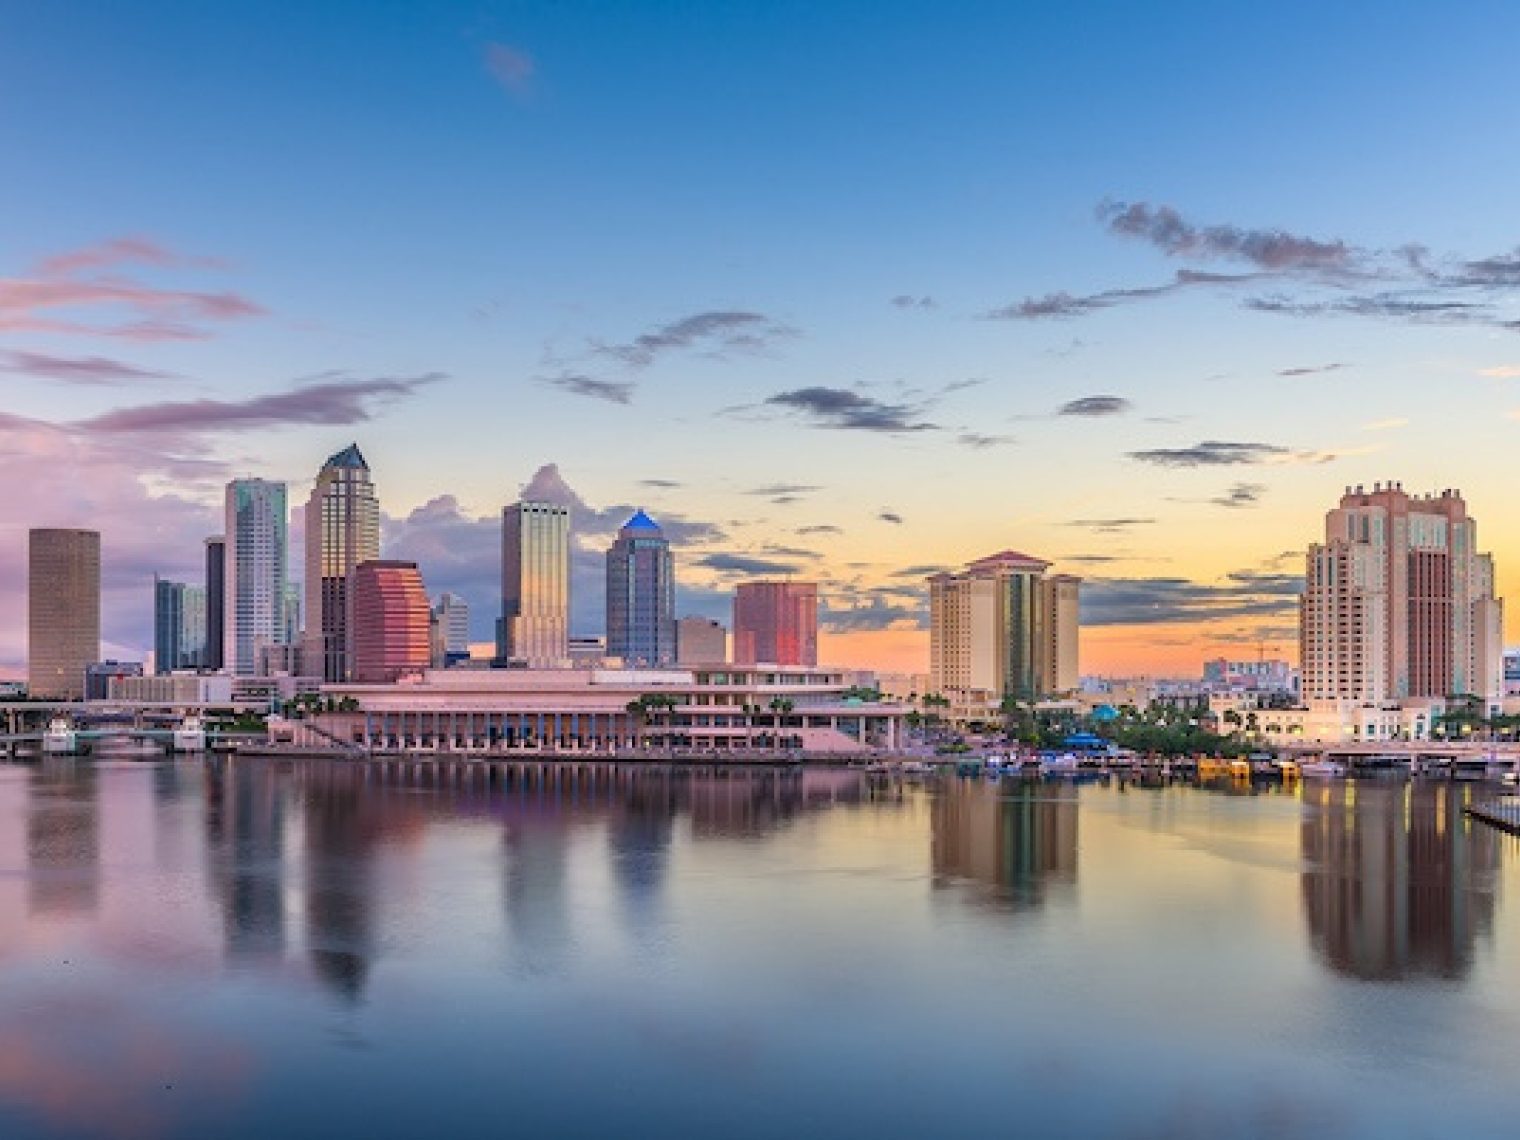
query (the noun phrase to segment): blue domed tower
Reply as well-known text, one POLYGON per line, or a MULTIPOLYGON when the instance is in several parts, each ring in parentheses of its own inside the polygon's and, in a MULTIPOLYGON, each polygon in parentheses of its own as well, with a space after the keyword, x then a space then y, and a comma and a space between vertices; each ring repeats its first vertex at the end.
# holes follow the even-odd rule
POLYGON ((676 629, 674 595, 673 558, 662 529, 642 510, 638 510, 623 526, 607 554, 607 655, 621 658, 627 666, 668 667, 676 663, 676 629))

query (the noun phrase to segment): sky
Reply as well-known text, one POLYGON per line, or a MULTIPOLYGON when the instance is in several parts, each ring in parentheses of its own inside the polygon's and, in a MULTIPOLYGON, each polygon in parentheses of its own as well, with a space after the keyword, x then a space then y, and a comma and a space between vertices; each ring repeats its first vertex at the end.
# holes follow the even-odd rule
POLYGON ((488 640, 499 599, 499 510, 525 492, 572 505, 576 532, 573 631, 602 632, 602 555, 619 522, 639 506, 667 528, 677 555, 680 611, 728 619, 732 584, 752 575, 791 575, 823 584, 823 654, 831 663, 907 671, 927 668, 925 574, 1009 548, 1083 576, 1083 672, 1195 674, 1209 656, 1292 655, 1303 551, 1346 485, 1397 479, 1409 490, 1461 489, 1508 592, 1520 584, 1520 552, 1504 467, 1520 431, 1520 217, 1515 216, 1518 6, 1375 4, 652 3, 0 3, 0 486, 0 666, 25 660, 25 534, 30 526, 91 526, 103 531, 105 649, 132 657, 151 647, 152 575, 196 579, 228 478, 285 479, 298 506, 326 456, 356 441, 370 462, 384 511, 384 554, 418 560, 429 587, 467 596, 476 638, 488 640))

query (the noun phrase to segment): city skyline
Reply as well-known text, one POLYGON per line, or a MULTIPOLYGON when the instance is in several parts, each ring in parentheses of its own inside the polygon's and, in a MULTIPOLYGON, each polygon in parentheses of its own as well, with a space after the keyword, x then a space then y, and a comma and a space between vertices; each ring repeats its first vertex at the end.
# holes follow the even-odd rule
POLYGON ((29 492, 0 509, 0 667, 19 675, 25 650, 25 533, 33 526, 102 530, 103 657, 151 647, 151 576, 195 583, 223 484, 240 475, 307 489, 314 460, 359 437, 382 482, 381 556, 419 562, 430 587, 469 600, 475 643, 492 641, 501 507, 522 496, 571 509, 573 634, 595 630, 601 553, 634 508, 660 519, 681 559, 677 612, 723 620, 737 580, 787 575, 820 583, 820 659, 835 664, 923 670, 928 642, 924 577, 1003 547, 1035 551, 1083 581, 1083 671, 1193 673, 1205 658, 1293 652, 1302 554, 1323 504, 1345 486, 1392 480, 1423 490, 1458 489, 1487 528, 1502 597, 1520 581, 1520 537, 1507 528, 1497 463, 1517 431, 1516 228, 1499 192, 1509 172, 1504 51, 1520 12, 1484 4, 1456 13, 1390 7, 1372 36, 1355 14, 1299 6, 1197 21, 1183 12, 1084 14, 889 4, 868 35, 845 12, 723 11, 682 19, 648 9, 602 20, 556 5, 483 16, 462 7, 345 16, 292 9, 238 33, 245 62, 195 75, 171 62, 221 55, 227 17, 152 4, 75 23, 61 10, 8 11, 0 44, 0 105, 0 143, 31 158, 0 191, 17 236, 0 257, 0 365, 10 382, 2 472, 29 492), (187 141, 234 121, 240 139, 186 180, 187 141), (1348 79, 1348 54, 1401 75, 1393 90, 1348 79), (1238 43, 1291 66, 1239 65, 1238 43))

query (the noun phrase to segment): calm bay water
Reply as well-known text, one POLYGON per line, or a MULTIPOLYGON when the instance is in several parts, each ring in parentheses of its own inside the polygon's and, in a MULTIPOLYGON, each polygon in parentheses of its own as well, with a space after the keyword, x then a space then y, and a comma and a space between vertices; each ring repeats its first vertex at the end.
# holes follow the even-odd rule
POLYGON ((1513 1135, 1520 1126, 1520 845, 1462 817, 1463 787, 1356 784, 1237 796, 1188 788, 871 783, 852 773, 587 773, 509 789, 392 779, 345 764, 50 762, 0 765, 0 1136, 234 1137, 487 1135, 918 1136, 954 1133, 1136 1137, 1513 1135))

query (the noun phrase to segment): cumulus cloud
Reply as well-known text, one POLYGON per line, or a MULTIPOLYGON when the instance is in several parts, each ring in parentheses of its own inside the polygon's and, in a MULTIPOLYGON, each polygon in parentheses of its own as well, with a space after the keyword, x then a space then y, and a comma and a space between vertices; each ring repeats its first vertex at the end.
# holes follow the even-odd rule
POLYGON ((494 623, 500 612, 501 521, 498 512, 477 516, 466 513, 454 495, 442 493, 400 518, 382 518, 382 543, 385 557, 416 561, 431 596, 448 590, 465 598, 470 608, 470 637, 477 641, 494 639, 494 623))
POLYGON ((1131 402, 1126 398, 1110 395, 1096 395, 1070 400, 1057 409, 1057 416, 1097 418, 1123 414, 1132 408, 1131 402))
POLYGON ((0 371, 79 385, 96 386, 138 383, 176 378, 172 373, 140 368, 118 360, 96 356, 76 357, 54 355, 27 351, 0 351, 0 371))
POLYGON ((679 350, 698 349, 710 355, 721 357, 731 353, 755 353, 765 350, 781 339, 795 335, 793 330, 758 312, 721 310, 700 312, 663 325, 626 343, 596 346, 597 353, 611 357, 632 368, 645 368, 662 356, 679 350))
POLYGON ((888 403, 850 389, 815 386, 782 392, 768 398, 764 403, 801 413, 816 427, 898 434, 934 430, 936 425, 921 421, 922 406, 888 403))
POLYGON ((623 405, 630 404, 636 385, 626 381, 609 381, 584 375, 567 373, 556 377, 542 379, 540 383, 580 396, 623 405))

